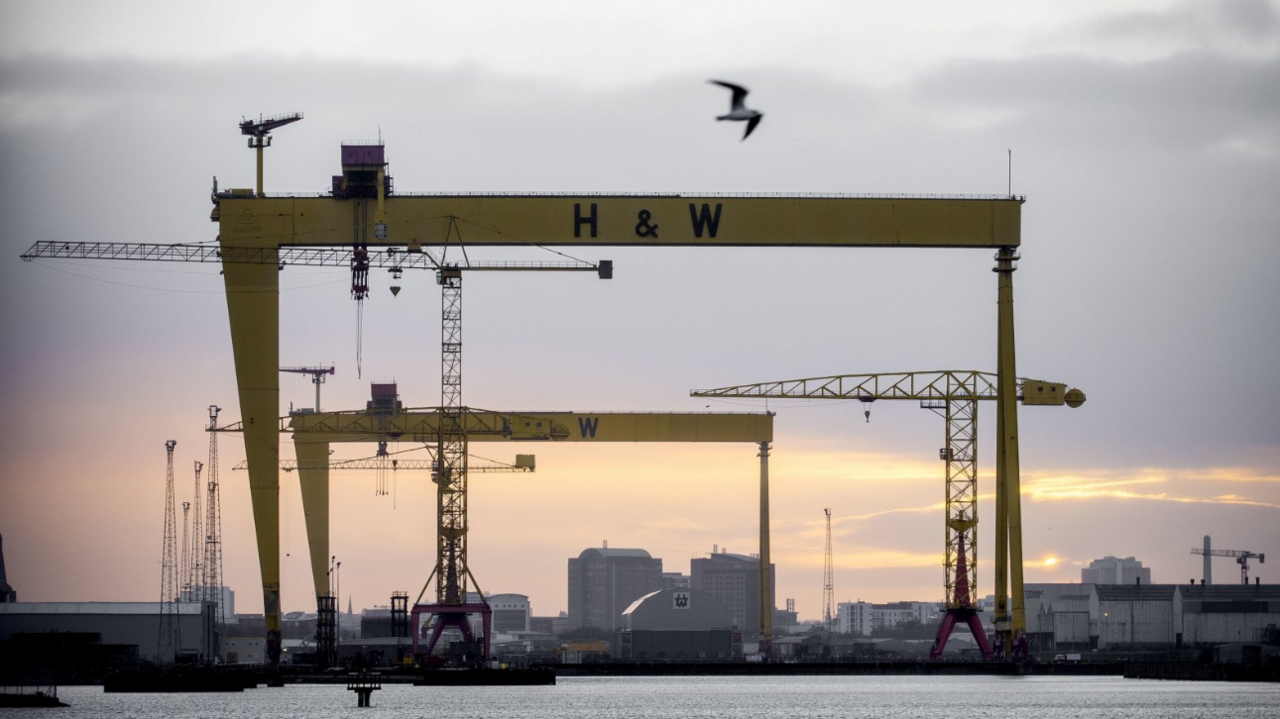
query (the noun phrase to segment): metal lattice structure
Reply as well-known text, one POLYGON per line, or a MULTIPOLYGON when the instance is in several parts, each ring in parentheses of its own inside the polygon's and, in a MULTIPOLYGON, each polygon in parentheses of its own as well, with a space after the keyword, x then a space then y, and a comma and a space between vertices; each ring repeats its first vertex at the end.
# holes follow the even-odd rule
POLYGON ((162 570, 160 600, 160 616, 158 640, 158 659, 161 663, 172 661, 180 645, 180 640, 177 607, 178 593, 176 519, 173 456, 176 440, 168 440, 165 445, 167 456, 166 487, 162 557, 162 570))
POLYGON ((186 600, 191 601, 204 601, 204 559, 206 538, 203 496, 208 492, 201 480, 202 462, 195 460, 194 465, 194 487, 193 494, 192 543, 189 550, 191 554, 187 561, 189 574, 185 580, 188 585, 186 600))
POLYGON ((978 518, 977 507, 977 427, 978 405, 976 400, 926 400, 921 403, 922 407, 933 411, 944 418, 946 435, 945 446, 939 451, 940 457, 946 464, 946 503, 944 573, 946 605, 948 609, 966 608, 972 605, 967 589, 977 585, 978 518), (958 558, 966 553, 970 560, 960 563, 958 558), (966 588, 962 593, 957 591, 958 582, 966 588))
POLYGON ((445 605, 462 604, 467 592, 466 536, 467 526, 467 436, 463 416, 465 410, 462 401, 462 353, 461 272, 455 268, 446 268, 439 271, 442 301, 441 371, 441 413, 437 457, 439 468, 435 478, 438 496, 437 564, 435 570, 437 581, 437 603, 445 605))
MULTIPOLYGON (((213 604, 208 646, 212 657, 220 657, 220 637, 221 627, 226 621, 222 587, 223 581, 223 555, 221 541, 220 489, 219 485, 217 432, 210 431, 209 454, 207 468, 207 514, 205 531, 206 535, 203 572, 203 601, 213 604)), ((220 408, 215 405, 209 405, 209 430, 217 428, 217 418, 220 408)))
MULTIPOLYGON (((279 464, 282 471, 289 472, 301 470, 348 470, 367 471, 371 470, 412 471, 428 470, 435 472, 439 466, 437 459, 391 459, 383 457, 368 457, 354 459, 313 462, 294 460, 281 460, 279 464)), ((467 473, 517 473, 532 472, 536 470, 534 455, 518 455, 516 464, 477 464, 471 461, 478 458, 472 456, 468 457, 467 473)), ((247 471, 247 462, 242 462, 233 467, 233 471, 247 471)))

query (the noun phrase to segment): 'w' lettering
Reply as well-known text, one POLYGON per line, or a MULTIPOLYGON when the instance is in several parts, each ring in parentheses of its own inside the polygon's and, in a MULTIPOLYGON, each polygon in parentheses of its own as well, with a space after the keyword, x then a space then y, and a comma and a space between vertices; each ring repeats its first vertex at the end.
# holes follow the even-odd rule
POLYGON ((709 238, 716 238, 722 205, 717 202, 713 215, 708 204, 704 203, 699 211, 694 204, 690 203, 689 210, 694 231, 696 238, 702 238, 705 230, 709 231, 709 238))
POLYGON ((584 438, 589 437, 595 439, 597 429, 599 422, 599 417, 579 417, 578 421, 580 432, 580 436, 584 438))

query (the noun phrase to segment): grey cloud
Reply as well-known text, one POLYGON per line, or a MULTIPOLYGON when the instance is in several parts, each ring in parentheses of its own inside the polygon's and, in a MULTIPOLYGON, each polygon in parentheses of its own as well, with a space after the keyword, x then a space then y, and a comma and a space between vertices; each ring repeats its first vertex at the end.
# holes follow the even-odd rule
POLYGON ((1107 17, 1094 22, 1087 30, 1100 39, 1125 42, 1142 41, 1158 41, 1197 45, 1245 42, 1263 47, 1274 46, 1277 39, 1275 31, 1280 30, 1280 13, 1269 0, 1192 0, 1167 11, 1131 13, 1107 17))
POLYGON ((981 109, 998 118, 995 123, 1032 125, 1040 132, 1053 134, 1069 145, 1142 141, 1194 150, 1244 136, 1265 138, 1274 152, 1280 149, 1280 60, 1249 61, 1196 52, 1137 64, 1072 56, 1050 56, 1011 61, 986 60, 958 62, 929 73, 910 88, 913 101, 932 110, 941 123, 956 109, 981 109))

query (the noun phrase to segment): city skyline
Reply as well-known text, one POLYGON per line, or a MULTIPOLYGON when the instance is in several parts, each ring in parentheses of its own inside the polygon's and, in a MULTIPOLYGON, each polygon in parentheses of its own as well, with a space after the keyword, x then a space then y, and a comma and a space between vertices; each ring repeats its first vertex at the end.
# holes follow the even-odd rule
MULTIPOLYGON (((653 4, 640 21, 627 9, 584 4, 557 14, 512 4, 429 10, 398 2, 357 18, 335 3, 255 5, 235 2, 200 10, 146 2, 10 3, 0 34, 0 240, 0 300, 10 309, 0 334, 0 518, 9 581, 25 601, 156 600, 159 587, 165 439, 177 439, 178 497, 191 486, 190 461, 207 459, 207 405, 221 405, 226 422, 240 420, 222 284, 217 266, 19 261, 35 240, 213 243, 209 189, 253 185, 253 159, 236 127, 242 116, 303 110, 306 120, 278 131, 265 159, 267 192, 322 192, 339 168, 339 142, 382 137, 398 191, 877 192, 1026 195, 1015 293, 1019 374, 1080 387, 1089 398, 1084 407, 1020 409, 1027 582, 1078 581, 1080 568, 1103 556, 1137 556, 1159 584, 1200 577, 1202 536, 1221 548, 1276 551, 1280 498, 1280 411, 1269 401, 1280 344, 1276 187, 1280 187, 1280 14, 1272 1, 1090 3, 1009 13, 1002 3, 878 9, 874 20, 845 3, 798 3, 780 16, 769 4, 653 4), (750 137, 713 119, 726 100, 710 77, 741 83, 768 117, 750 137)), ((778 603, 795 597, 802 618, 821 615, 823 507, 832 507, 836 601, 938 600, 942 595, 942 420, 907 403, 840 403, 690 399, 689 389, 832 374, 940 369, 995 370, 995 274, 990 251, 588 247, 576 256, 615 261, 615 277, 477 277, 465 290, 464 403, 497 410, 773 411, 772 535, 778 603)), ((494 460, 535 453, 538 472, 471 477, 471 566, 486 593, 525 593, 541 616, 567 609, 563 563, 589 546, 645 548, 671 571, 712 549, 757 553, 757 448, 747 445, 472 446, 494 460)), ((336 366, 322 391, 324 408, 363 408, 371 382, 397 380, 406 407, 439 404, 439 293, 429 273, 406 274, 393 298, 387 273, 373 273, 357 374, 356 316, 347 270, 288 268, 281 275, 281 364, 336 366)), ((343 561, 343 593, 370 607, 400 589, 415 597, 434 563, 434 494, 425 476, 397 473, 389 496, 376 496, 373 474, 334 473, 331 551, 343 561)), ((220 437, 225 575, 242 611, 261 611, 260 579, 239 438, 220 437)), ((281 473, 281 561, 285 610, 314 610, 297 475, 281 473)), ((994 406, 980 408, 978 597, 992 593, 994 406)), ((308 377, 281 375, 281 413, 315 404, 308 377)), ((533 249, 495 249, 471 259, 556 259, 533 249)), ((1253 574, 1273 584, 1276 570, 1264 563, 1253 574)))

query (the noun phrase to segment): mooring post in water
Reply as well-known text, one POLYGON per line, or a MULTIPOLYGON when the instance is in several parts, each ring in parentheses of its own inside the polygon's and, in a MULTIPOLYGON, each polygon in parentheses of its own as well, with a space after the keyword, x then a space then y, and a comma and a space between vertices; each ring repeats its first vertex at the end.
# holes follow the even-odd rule
POLYGON ((358 701, 358 707, 371 707, 371 693, 376 690, 380 690, 380 675, 375 673, 368 674, 364 673, 351 673, 348 680, 348 690, 356 692, 358 701))

